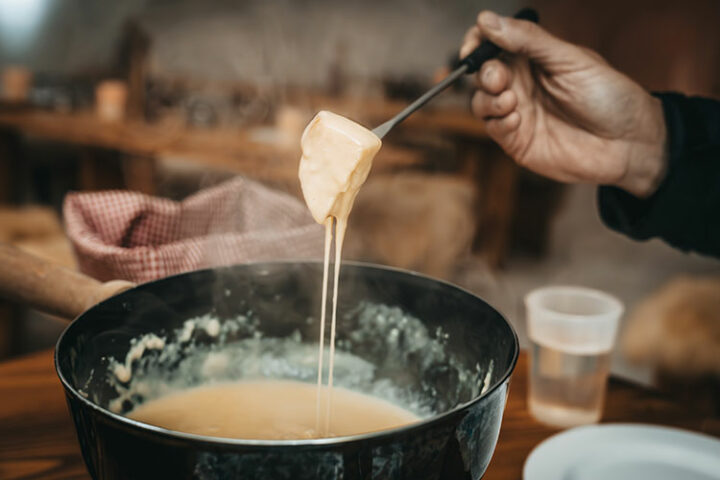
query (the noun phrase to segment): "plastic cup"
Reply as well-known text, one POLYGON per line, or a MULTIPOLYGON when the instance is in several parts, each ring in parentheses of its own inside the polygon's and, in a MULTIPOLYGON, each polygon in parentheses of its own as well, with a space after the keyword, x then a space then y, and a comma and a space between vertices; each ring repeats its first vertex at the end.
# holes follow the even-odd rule
POLYGON ((530 412, 538 421, 552 426, 565 428, 598 422, 602 415, 611 355, 623 309, 622 303, 612 295, 589 288, 570 286, 551 286, 534 290, 525 297, 528 331, 531 344, 528 402, 530 412))

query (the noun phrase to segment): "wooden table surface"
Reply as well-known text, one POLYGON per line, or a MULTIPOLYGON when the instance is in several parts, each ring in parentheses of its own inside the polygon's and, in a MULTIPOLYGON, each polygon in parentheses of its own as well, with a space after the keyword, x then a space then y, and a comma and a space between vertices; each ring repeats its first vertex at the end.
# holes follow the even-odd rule
MULTIPOLYGON (((62 387, 54 371, 51 351, 44 351, 32 355, 0 363, 0 480, 85 479, 89 478, 81 458, 72 423, 66 408, 62 387)), ((489 480, 521 480, 523 463, 530 451, 541 441, 556 432, 537 423, 528 414, 525 398, 528 361, 525 354, 521 354, 513 379, 498 446, 485 478, 489 480)), ((604 422, 643 422, 676 426, 720 437, 720 419, 705 418, 657 394, 636 386, 611 379, 604 418, 604 422)))

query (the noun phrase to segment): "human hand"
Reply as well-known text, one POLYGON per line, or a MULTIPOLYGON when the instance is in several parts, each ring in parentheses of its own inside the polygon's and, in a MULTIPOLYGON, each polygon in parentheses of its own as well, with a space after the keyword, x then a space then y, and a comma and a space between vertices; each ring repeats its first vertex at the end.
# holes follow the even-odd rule
POLYGON ((535 23, 499 16, 487 10, 478 15, 477 24, 467 32, 460 53, 462 59, 486 38, 507 52, 506 57, 487 61, 476 75, 478 89, 472 100, 472 111, 485 121, 488 134, 518 163, 538 173, 563 182, 583 182, 617 186, 639 197, 646 197, 654 192, 663 178, 666 167, 666 129, 661 103, 631 79, 609 66, 597 53, 554 37, 535 23))

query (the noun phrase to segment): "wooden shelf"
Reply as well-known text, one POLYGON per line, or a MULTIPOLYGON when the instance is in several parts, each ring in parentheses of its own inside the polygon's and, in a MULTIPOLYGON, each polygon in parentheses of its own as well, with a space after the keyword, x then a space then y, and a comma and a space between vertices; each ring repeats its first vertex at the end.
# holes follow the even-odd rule
MULTIPOLYGON (((265 142, 253 140, 253 129, 225 128, 204 129, 189 128, 176 118, 155 124, 133 121, 113 123, 103 122, 91 113, 64 114, 29 110, 0 113, 0 127, 43 139, 81 146, 115 150, 134 157, 166 158, 180 158, 240 173, 268 176, 275 173, 283 177, 290 173, 295 176, 300 154, 298 142, 265 142)), ((414 150, 387 145, 378 156, 375 168, 380 171, 414 165, 422 162, 421 154, 414 150)))
MULTIPOLYGON (((81 147, 81 189, 94 189, 109 184, 107 166, 97 155, 98 148, 122 153, 124 183, 127 188, 150 194, 156 194, 156 160, 188 162, 216 170, 224 170, 279 185, 291 191, 299 192, 297 170, 300 157, 299 138, 282 139, 272 126, 199 128, 188 127, 183 116, 167 117, 156 123, 131 120, 116 122, 103 122, 90 111, 66 114, 28 109, 6 109, 0 112, 0 129, 13 136, 31 136, 81 147)), ((513 211, 517 168, 486 136, 483 125, 465 108, 432 105, 407 119, 400 127, 401 131, 446 136, 458 145, 460 161, 456 174, 463 176, 471 175, 478 186, 480 201, 477 208, 484 240, 476 243, 477 250, 484 254, 492 266, 499 266, 505 257, 513 211), (484 166, 479 170, 476 166, 480 161, 484 166)), ((380 124, 406 106, 403 102, 357 97, 338 98, 304 93, 300 95, 288 94, 287 104, 310 116, 320 109, 332 110, 368 125, 380 124)), ((373 171, 375 175, 396 171, 404 168, 428 166, 427 154, 422 149, 404 147, 390 142, 385 143, 374 162, 373 171)), ((13 170, 7 164, 16 160, 2 155, 3 145, 0 141, 0 172, 13 170)))
MULTIPOLYGON (((314 111, 325 109, 349 117, 370 127, 376 126, 391 118, 409 104, 401 101, 369 97, 332 97, 328 95, 299 93, 290 96, 289 103, 314 111)), ((461 137, 475 141, 487 141, 488 137, 483 123, 476 117, 471 114, 468 101, 468 107, 429 104, 409 117, 397 128, 407 130, 439 133, 454 137, 461 137)))

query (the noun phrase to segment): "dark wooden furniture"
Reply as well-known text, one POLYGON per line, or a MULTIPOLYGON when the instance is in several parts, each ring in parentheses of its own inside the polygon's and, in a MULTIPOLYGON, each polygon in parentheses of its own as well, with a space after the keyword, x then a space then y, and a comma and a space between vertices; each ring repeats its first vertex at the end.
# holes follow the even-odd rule
MULTIPOLYGON (((121 167, 124 184, 128 189, 154 194, 156 185, 156 159, 161 158, 188 161, 210 168, 222 169, 280 185, 298 194, 297 169, 300 146, 258 141, 252 129, 218 127, 210 129, 188 128, 181 117, 167 118, 151 124, 135 118, 115 123, 100 122, 92 112, 64 114, 26 109, 0 110, 0 202, 9 201, 12 184, 7 184, 18 161, 18 140, 25 135, 78 147, 80 160, 79 184, 81 189, 119 188, 116 167, 108 163, 102 152, 118 152, 122 157, 121 167)), ((506 255, 516 208, 515 195, 519 168, 509 159, 486 136, 483 125, 465 107, 441 106, 417 112, 399 127, 399 134, 410 133, 421 137, 432 134, 450 141, 458 148, 458 162, 449 169, 460 175, 469 176, 478 186, 478 232, 474 248, 494 267, 501 264, 506 255)), ((289 95, 288 103, 308 112, 329 109, 371 126, 381 123, 405 106, 402 102, 368 98, 333 97, 305 94, 289 95)), ((375 161, 373 170, 375 174, 411 167, 423 167, 425 160, 423 150, 395 144, 391 140, 386 143, 375 161)))
MULTIPOLYGON (((0 477, 7 480, 36 479, 88 479, 80 454, 70 417, 66 409, 63 391, 54 371, 51 351, 44 351, 32 355, 0 363, 0 477)), ((518 480, 522 478, 522 468, 526 457, 537 444, 556 432, 535 422, 527 412, 525 399, 528 362, 526 354, 521 354, 513 379, 498 446, 485 478, 489 480, 518 480)), ((720 437, 720 419, 705 417, 658 394, 628 383, 611 379, 604 418, 605 422, 643 422, 675 426, 720 437)))
MULTIPOLYGON (((254 140, 252 130, 223 128, 205 129, 187 128, 181 119, 173 118, 153 124, 132 120, 120 122, 102 122, 91 112, 64 114, 40 111, 27 110, 0 113, 0 130, 18 135, 28 135, 52 141, 93 149, 101 149, 119 152, 124 156, 124 171, 128 188, 153 194, 152 175, 153 161, 161 156, 191 161, 211 167, 215 167, 263 179, 282 179, 291 176, 296 182, 299 157, 299 144, 296 148, 254 140)), ((418 160, 406 149, 392 147, 384 149, 378 157, 377 168, 381 170, 411 165, 418 160)), ((94 165, 88 157, 87 170, 82 173, 89 184, 103 170, 103 165, 94 165), (93 167, 100 172, 92 172, 93 167)))

